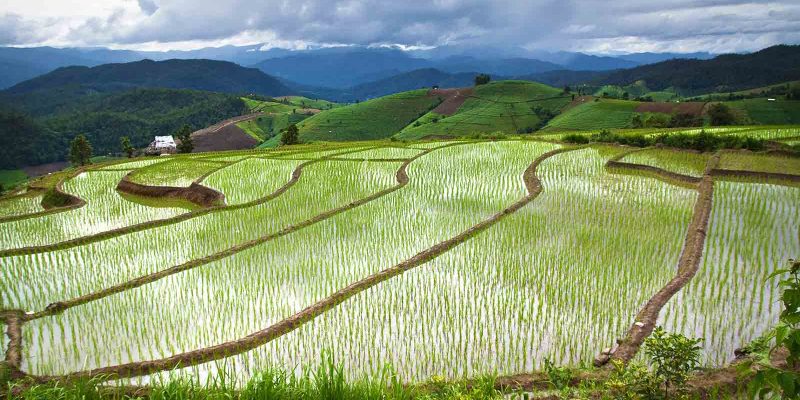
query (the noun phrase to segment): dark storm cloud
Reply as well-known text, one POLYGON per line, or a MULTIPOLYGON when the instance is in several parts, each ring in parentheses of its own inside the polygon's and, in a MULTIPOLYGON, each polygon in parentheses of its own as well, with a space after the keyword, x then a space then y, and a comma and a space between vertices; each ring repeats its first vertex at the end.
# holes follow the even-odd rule
MULTIPOLYGON (((86 19, 70 25, 62 39, 67 42, 122 45, 133 47, 140 43, 223 42, 245 36, 249 38, 268 37, 271 41, 316 44, 397 44, 415 46, 435 46, 447 44, 465 44, 553 49, 573 49, 593 51, 659 50, 701 50, 728 51, 749 50, 780 42, 800 42, 800 2, 793 0, 762 2, 731 0, 666 0, 654 1, 626 0, 609 1, 593 0, 425 0, 388 1, 368 0, 277 0, 255 2, 251 0, 138 0, 136 13, 121 5, 134 0, 115 0, 121 2, 119 11, 86 19)), ((18 43, 26 41, 24 34, 15 34, 4 22, 0 38, 5 43, 18 43)), ((28 21, 23 19, 10 22, 23 25, 28 21)))

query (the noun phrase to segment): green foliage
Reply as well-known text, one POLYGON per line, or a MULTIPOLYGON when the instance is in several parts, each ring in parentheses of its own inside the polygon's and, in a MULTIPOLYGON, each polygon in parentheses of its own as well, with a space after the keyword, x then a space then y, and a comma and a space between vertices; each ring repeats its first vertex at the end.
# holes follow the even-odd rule
MULTIPOLYGON (((504 398, 495 388, 495 379, 491 377, 480 377, 469 384, 447 382, 437 375, 423 388, 405 385, 388 366, 375 376, 351 380, 346 379, 343 366, 328 355, 323 355, 322 361, 314 368, 306 368, 299 374, 281 369, 268 369, 257 372, 240 389, 236 384, 236 376, 223 369, 219 375, 202 384, 195 380, 182 378, 153 382, 147 394, 138 398, 150 400, 198 399, 202 400, 223 399, 252 400, 491 400, 504 398)), ((124 387, 103 386, 103 378, 79 380, 64 384, 53 383, 32 385, 15 397, 24 400, 92 400, 130 398, 122 395, 124 387)), ((13 382, 9 387, 15 387, 13 382)))
POLYGON ((188 124, 185 124, 175 132, 175 138, 180 141, 177 146, 177 151, 180 153, 191 153, 194 147, 193 142, 191 137, 192 129, 188 124))
POLYGON ((590 141, 589 137, 582 135, 572 133, 574 134, 567 134, 562 137, 562 141, 569 143, 580 144, 586 144, 590 142, 590 141))
POLYGON ((89 163, 93 153, 93 147, 84 134, 78 134, 70 143, 68 157, 70 162, 74 165, 84 166, 89 163))
POLYGON ((475 76, 474 81, 475 86, 483 85, 488 84, 491 80, 491 76, 487 74, 480 74, 475 76))
POLYGON ((781 298, 784 308, 780 315, 778 326, 774 329, 771 335, 775 342, 767 354, 756 361, 759 370, 753 374, 751 368, 754 363, 745 363, 741 371, 753 375, 748 388, 751 396, 778 398, 785 399, 796 399, 800 394, 800 374, 797 369, 800 364, 800 260, 790 260, 791 266, 787 269, 781 269, 771 274, 769 278, 789 274, 778 283, 784 289, 781 298), (775 366, 770 361, 770 357, 780 349, 786 349, 788 353, 785 366, 775 366))
POLYGON ((281 135, 281 145, 292 145, 299 144, 299 132, 297 127, 295 124, 291 124, 281 135))
POLYGON ((41 205, 46 209, 53 208, 62 207, 66 206, 70 204, 70 198, 62 193, 57 191, 53 188, 49 188, 44 194, 41 201, 41 205))
POLYGON ((155 136, 171 135, 185 123, 196 130, 247 112, 244 103, 239 97, 224 94, 187 90, 165 89, 136 89, 117 93, 97 93, 89 95, 83 92, 65 94, 63 104, 46 104, 51 96, 62 97, 52 93, 42 98, 31 94, 19 98, 20 106, 37 119, 23 112, 0 109, 0 143, 9 143, 0 147, 0 168, 14 168, 51 162, 65 159, 70 139, 79 134, 85 134, 98 154, 118 152, 121 136, 128 136, 133 146, 139 148, 146 147, 155 136))
POLYGON ((660 398, 663 394, 660 388, 661 383, 654 373, 641 364, 632 363, 627 365, 619 360, 613 359, 611 362, 614 369, 604 384, 608 396, 615 400, 627 400, 656 399, 660 398))
POLYGON ((301 141, 305 142, 314 141, 335 141, 383 139, 392 136, 441 103, 440 97, 428 96, 428 90, 415 90, 382 97, 359 103, 323 111, 298 123, 301 141))
POLYGON ((544 363, 544 370, 548 378, 549 383, 557 390, 564 390, 568 388, 573 378, 573 373, 568 367, 559 367, 553 364, 549 359, 545 358, 544 363))
POLYGON ((665 399, 669 396, 670 389, 682 394, 686 382, 692 372, 696 371, 699 367, 701 348, 699 344, 703 339, 692 339, 676 333, 667 333, 662 327, 656 327, 652 335, 645 340, 645 353, 653 366, 655 376, 660 379, 664 387, 665 399))
POLYGON ((126 154, 128 158, 132 158, 133 154, 135 150, 133 146, 131 145, 130 138, 126 136, 124 136, 120 138, 120 145, 122 149, 122 151, 126 154))
POLYGON ((633 101, 615 100, 600 100, 602 101, 587 102, 571 108, 563 112, 554 118, 549 122, 548 127, 563 129, 601 129, 622 128, 629 127, 635 114, 635 110, 639 103, 633 101))
MULTIPOLYGON (((722 149, 745 149, 757 151, 764 149, 764 140, 758 139, 744 135, 716 135, 702 130, 698 133, 667 133, 649 136, 642 133, 630 133, 626 134, 618 133, 607 130, 603 130, 589 136, 588 140, 592 142, 615 143, 637 147, 646 147, 661 144, 669 147, 689 149, 706 152, 722 149)), ((563 135, 562 140, 568 143, 586 143, 586 136, 578 134, 563 135)))
POLYGON ((718 126, 733 125, 735 122, 735 117, 728 106, 721 103, 717 103, 710 106, 707 112, 710 118, 710 124, 713 126, 718 126))

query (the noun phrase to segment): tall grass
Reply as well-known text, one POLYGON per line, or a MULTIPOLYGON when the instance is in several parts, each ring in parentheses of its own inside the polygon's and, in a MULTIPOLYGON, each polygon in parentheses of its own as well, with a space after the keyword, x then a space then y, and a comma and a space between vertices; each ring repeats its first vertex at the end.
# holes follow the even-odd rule
POLYGON ((425 386, 407 386, 388 365, 375 375, 350 378, 344 371, 343 364, 337 363, 329 353, 323 353, 322 359, 314 366, 306 367, 299 371, 280 368, 265 368, 253 373, 251 377, 242 383, 241 377, 230 372, 222 373, 203 382, 197 379, 181 377, 151 382, 149 386, 140 388, 126 387, 121 383, 109 386, 103 383, 101 379, 80 380, 66 384, 36 384, 13 397, 23 400, 73 400, 128 399, 136 398, 151 400, 218 400, 225 399, 248 400, 487 400, 504 398, 494 387, 495 381, 492 376, 483 376, 468 385, 464 382, 447 382, 437 381, 425 386))

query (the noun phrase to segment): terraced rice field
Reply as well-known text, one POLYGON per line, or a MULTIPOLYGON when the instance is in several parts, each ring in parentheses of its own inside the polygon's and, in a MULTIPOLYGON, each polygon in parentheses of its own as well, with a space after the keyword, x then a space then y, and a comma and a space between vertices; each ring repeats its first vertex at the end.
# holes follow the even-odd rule
POLYGON ((86 200, 85 206, 38 216, 34 207, 18 210, 19 221, 0 222, 0 323, 21 317, 21 359, 11 363, 24 374, 46 377, 101 375, 144 383, 157 377, 196 376, 199 380, 232 370, 244 378, 270 365, 290 368, 317 363, 320 354, 329 350, 353 376, 374 374, 390 363, 405 381, 424 380, 436 374, 457 378, 485 373, 512 374, 541 368, 545 358, 569 365, 588 364, 600 351, 625 335, 643 306, 679 272, 691 267, 683 256, 702 227, 703 199, 712 196, 707 238, 696 274, 648 323, 704 338, 705 363, 716 366, 730 361, 734 351, 778 321, 775 284, 765 277, 800 253, 800 174, 789 167, 782 173, 799 175, 775 184, 767 171, 750 165, 789 165, 775 155, 709 154, 655 148, 636 151, 619 146, 574 146, 530 140, 366 143, 140 160, 94 167, 62 182, 64 190, 86 200), (226 204, 191 210, 133 201, 114 190, 124 175, 149 185, 186 187, 194 183, 225 193, 226 204), (694 178, 692 186, 607 167, 610 160, 694 178), (763 172, 757 176, 722 176, 712 172, 727 166, 763 172))

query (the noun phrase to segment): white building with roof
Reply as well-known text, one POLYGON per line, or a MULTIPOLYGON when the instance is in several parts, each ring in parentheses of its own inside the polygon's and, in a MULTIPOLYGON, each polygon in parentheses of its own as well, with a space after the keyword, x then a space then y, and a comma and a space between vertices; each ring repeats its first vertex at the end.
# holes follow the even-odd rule
POLYGON ((154 141, 148 146, 147 153, 152 154, 171 154, 176 153, 177 147, 175 142, 173 136, 155 136, 154 141))

